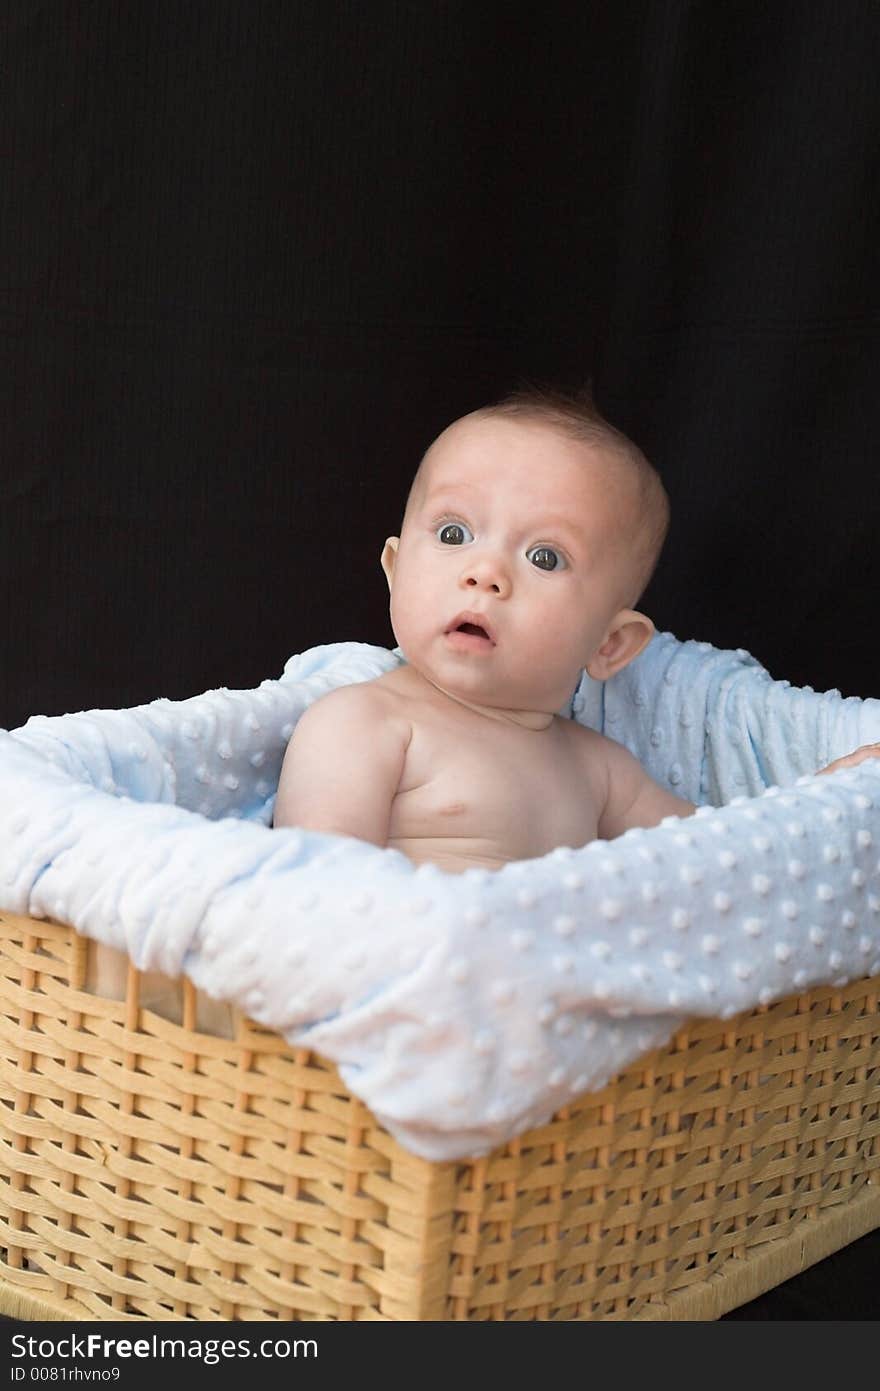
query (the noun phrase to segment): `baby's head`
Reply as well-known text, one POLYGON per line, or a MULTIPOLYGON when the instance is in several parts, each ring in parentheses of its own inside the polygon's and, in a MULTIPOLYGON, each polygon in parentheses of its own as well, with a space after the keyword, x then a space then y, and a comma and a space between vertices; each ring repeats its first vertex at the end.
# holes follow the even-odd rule
POLYGON ((656 565, 668 525, 669 504, 659 476, 633 443, 602 419, 592 404, 557 393, 520 392, 456 420, 429 446, 410 490, 400 537, 388 538, 381 558, 391 592, 391 618, 395 636, 409 663, 442 689, 474 703, 520 710, 558 711, 569 698, 583 668, 599 680, 616 674, 642 650, 654 631, 650 620, 633 609, 656 565))

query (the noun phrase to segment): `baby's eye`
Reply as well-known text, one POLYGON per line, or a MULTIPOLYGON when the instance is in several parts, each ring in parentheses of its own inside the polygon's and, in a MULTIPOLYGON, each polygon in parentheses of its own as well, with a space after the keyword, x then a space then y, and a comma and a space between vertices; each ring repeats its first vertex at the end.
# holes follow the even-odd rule
POLYGON ((566 568, 566 562, 563 556, 553 548, 545 545, 536 545, 526 552, 526 557, 535 567, 548 571, 566 568))
POLYGON ((459 522, 448 522, 441 525, 437 530, 436 534, 441 543, 446 545, 457 546, 473 541, 474 537, 467 526, 459 522))

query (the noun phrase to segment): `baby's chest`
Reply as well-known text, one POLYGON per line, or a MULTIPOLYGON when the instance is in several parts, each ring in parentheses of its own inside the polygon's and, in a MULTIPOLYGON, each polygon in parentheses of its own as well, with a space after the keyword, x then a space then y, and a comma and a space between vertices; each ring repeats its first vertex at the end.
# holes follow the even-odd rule
POLYGON ((556 845, 583 843, 595 837, 598 808, 588 759, 575 756, 569 742, 555 737, 542 738, 540 733, 491 727, 475 738, 445 737, 445 730, 428 728, 415 733, 393 811, 394 833, 407 836, 458 836, 498 841, 531 854, 556 845))

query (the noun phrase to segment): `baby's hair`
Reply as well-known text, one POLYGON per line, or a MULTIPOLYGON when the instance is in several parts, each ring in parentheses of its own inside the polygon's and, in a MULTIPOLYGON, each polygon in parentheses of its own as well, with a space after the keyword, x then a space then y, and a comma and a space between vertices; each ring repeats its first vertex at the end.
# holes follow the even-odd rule
POLYGON ((650 581, 659 559, 669 526, 670 512, 668 497, 658 473, 635 443, 604 418, 594 403, 589 385, 577 393, 568 393, 559 389, 528 384, 495 402, 474 412, 474 416, 502 416, 546 423, 573 439, 595 446, 627 468, 636 485, 640 523, 634 560, 634 603, 650 581))

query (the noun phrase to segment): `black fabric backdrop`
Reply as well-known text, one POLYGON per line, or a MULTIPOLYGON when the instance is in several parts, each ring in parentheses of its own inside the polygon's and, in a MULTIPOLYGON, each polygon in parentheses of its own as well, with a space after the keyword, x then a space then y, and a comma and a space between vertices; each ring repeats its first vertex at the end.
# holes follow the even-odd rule
POLYGON ((397 523, 418 454, 444 423, 525 379, 576 385, 592 376, 599 405, 655 459, 673 499, 674 523, 665 558, 644 605, 663 629, 749 650, 791 682, 880 696, 874 629, 880 502, 875 463, 880 7, 873 3, 589 3, 520 8, 503 3, 269 3, 61 1, 0 6, 0 451, 0 573, 5 604, 0 723, 12 728, 31 714, 186 696, 212 686, 249 686, 278 673, 292 651, 342 638, 391 643, 378 550, 397 523))

